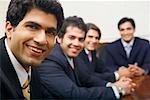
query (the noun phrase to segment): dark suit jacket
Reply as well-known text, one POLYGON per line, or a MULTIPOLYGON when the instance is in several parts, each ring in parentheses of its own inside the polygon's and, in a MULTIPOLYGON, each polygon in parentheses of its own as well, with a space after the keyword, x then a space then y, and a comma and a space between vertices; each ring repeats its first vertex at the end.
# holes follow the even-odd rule
POLYGON ((55 97, 55 98, 68 99, 75 99, 79 98, 90 99, 96 99, 111 100, 115 99, 115 96, 113 92, 112 88, 100 87, 95 87, 93 86, 98 86, 99 82, 95 77, 95 81, 92 77, 91 79, 92 76, 87 73, 86 68, 84 68, 84 64, 80 58, 75 58, 74 61, 75 67, 73 70, 71 67, 59 44, 56 44, 53 50, 40 66, 39 68, 39 72, 42 80, 43 80, 43 85, 50 91, 48 92, 52 92, 55 97))
POLYGON ((126 66, 127 68, 128 64, 131 64, 138 63, 138 67, 139 66, 146 70, 150 72, 150 45, 148 41, 143 39, 141 39, 137 37, 135 37, 135 39, 132 49, 130 53, 130 57, 128 58, 127 59, 126 53, 120 39, 112 43, 107 45, 104 51, 105 51, 105 57, 104 55, 105 59, 105 63, 108 68, 109 66, 110 71, 112 72, 116 70, 121 66, 126 66))
POLYGON ((89 61, 88 56, 85 51, 86 50, 82 50, 80 54, 79 53, 79 57, 83 60, 86 65, 87 68, 88 66, 89 71, 93 73, 95 75, 104 80, 114 82, 115 81, 115 77, 114 73, 108 73, 106 68, 105 67, 103 63, 104 63, 100 58, 99 61, 97 57, 96 56, 96 51, 92 51, 91 54, 92 52, 92 62, 89 61))
MULTIPOLYGON (((0 87, 1 91, 0 92, 0 99, 24 99, 20 83, 15 70, 13 66, 7 53, 4 41, 5 38, 1 38, 3 39, 0 39, 0 84, 1 82, 0 87)), ((46 93, 46 89, 45 91, 44 88, 43 89, 40 83, 40 79, 38 75, 36 70, 34 69, 32 69, 31 76, 31 81, 30 85, 31 91, 31 99, 35 99, 46 98, 47 95, 44 93, 46 93)))

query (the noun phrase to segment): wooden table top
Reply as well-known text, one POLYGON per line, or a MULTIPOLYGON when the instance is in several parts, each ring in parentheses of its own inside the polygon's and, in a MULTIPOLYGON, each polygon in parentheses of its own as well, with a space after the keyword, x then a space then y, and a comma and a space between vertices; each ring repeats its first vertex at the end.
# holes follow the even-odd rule
POLYGON ((142 76, 133 78, 133 82, 135 82, 137 86, 136 86, 135 90, 131 95, 125 96, 121 99, 124 100, 150 100, 150 75, 144 75, 146 76, 142 76))

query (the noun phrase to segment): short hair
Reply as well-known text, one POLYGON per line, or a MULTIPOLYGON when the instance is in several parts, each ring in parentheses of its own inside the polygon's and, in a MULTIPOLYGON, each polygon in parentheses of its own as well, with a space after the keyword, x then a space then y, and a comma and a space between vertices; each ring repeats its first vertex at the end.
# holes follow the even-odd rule
POLYGON ((131 18, 125 17, 121 19, 118 23, 118 29, 120 29, 120 25, 126 22, 130 22, 134 29, 135 29, 136 25, 135 27, 135 23, 133 19, 131 18))
POLYGON ((92 29, 98 32, 99 36, 99 40, 101 37, 101 32, 99 28, 99 27, 92 23, 88 23, 86 24, 87 28, 87 32, 91 29, 92 29))
POLYGON ((87 30, 86 25, 81 17, 73 16, 71 16, 65 19, 61 28, 59 32, 58 37, 62 37, 63 38, 66 32, 67 27, 72 26, 72 27, 76 27, 80 29, 85 32, 86 35, 87 30))
POLYGON ((6 19, 6 21, 11 21, 9 22, 13 25, 12 26, 16 27, 19 23, 21 21, 22 21, 26 14, 34 8, 37 8, 45 12, 46 13, 50 13, 54 15, 56 17, 57 21, 57 31, 59 30, 61 26, 64 19, 64 16, 63 9, 60 3, 56 0, 11 0, 9 5, 8 8, 6 19))

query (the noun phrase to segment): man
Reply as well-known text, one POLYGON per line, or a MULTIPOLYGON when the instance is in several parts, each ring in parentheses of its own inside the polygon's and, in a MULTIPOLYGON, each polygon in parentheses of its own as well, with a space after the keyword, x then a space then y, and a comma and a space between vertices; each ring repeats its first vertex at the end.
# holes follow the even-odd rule
POLYGON ((43 85, 46 87, 49 92, 52 92, 53 96, 57 99, 95 99, 112 100, 117 98, 115 97, 119 98, 120 95, 117 93, 121 93, 120 87, 121 88, 125 90, 123 95, 131 93, 135 85, 136 84, 133 84, 131 79, 127 78, 123 78, 119 81, 113 84, 112 83, 112 87, 101 87, 99 86, 100 82, 97 78, 89 74, 86 68, 88 67, 84 66, 84 62, 78 57, 77 57, 83 48, 86 31, 86 25, 85 25, 83 20, 79 17, 73 16, 74 17, 69 17, 65 19, 57 38, 58 44, 56 44, 52 51, 49 55, 40 66, 39 69, 40 76, 43 81, 43 85))
MULTIPOLYGON (((5 36, 0 39, 0 76, 1 86, 0 99, 26 99, 28 100, 33 99, 37 99, 48 98, 44 96, 46 95, 46 91, 41 85, 40 79, 37 72, 35 68, 35 66, 39 65, 48 54, 52 48, 56 32, 61 26, 64 17, 63 14, 63 10, 59 2, 58 2, 54 0, 11 0, 11 1, 8 8, 5 27, 5 32, 6 30, 5 36)), ((51 95, 47 95, 48 97, 51 95)))
POLYGON ((100 58, 98 61, 98 58, 96 56, 96 49, 98 48, 100 39, 101 37, 101 33, 100 29, 94 24, 92 23, 88 23, 86 24, 87 28, 87 31, 84 43, 84 48, 79 55, 80 58, 84 60, 84 62, 90 71, 97 75, 101 78, 108 81, 114 82, 116 79, 115 80, 115 75, 112 73, 107 73, 107 69, 104 67, 103 62, 100 58))
POLYGON ((136 26, 134 21, 132 18, 128 18, 126 17, 120 20, 118 24, 118 28, 121 36, 121 39, 119 39, 112 43, 107 46, 106 45, 105 54, 105 63, 106 65, 109 69, 112 72, 116 71, 119 68, 126 69, 126 72, 121 72, 131 77, 145 75, 143 74, 148 74, 150 71, 150 58, 149 60, 150 54, 150 45, 148 41, 149 40, 142 39, 134 36, 136 26))
POLYGON ((120 77, 118 76, 128 76, 126 75, 122 75, 122 73, 120 72, 127 70, 122 68, 112 73, 113 72, 109 72, 109 70, 104 65, 103 57, 99 58, 96 55, 96 49, 98 48, 100 39, 101 37, 101 32, 99 28, 94 24, 93 23, 89 23, 85 25, 87 25, 87 32, 86 37, 84 43, 84 48, 80 54, 79 55, 84 61, 84 62, 91 72, 95 75, 102 79, 103 79, 102 82, 105 85, 107 85, 108 81, 113 82, 117 81, 120 77), (91 62, 90 60, 91 57, 91 62))

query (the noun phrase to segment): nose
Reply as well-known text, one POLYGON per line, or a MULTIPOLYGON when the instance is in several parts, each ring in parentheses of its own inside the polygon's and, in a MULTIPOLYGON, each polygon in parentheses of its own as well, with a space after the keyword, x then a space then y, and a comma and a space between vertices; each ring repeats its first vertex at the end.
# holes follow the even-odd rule
POLYGON ((73 45, 78 46, 80 45, 80 41, 77 39, 76 39, 73 41, 73 45))
POLYGON ((41 45, 43 45, 47 44, 47 39, 45 31, 39 31, 41 32, 37 33, 34 39, 34 41, 41 45))

